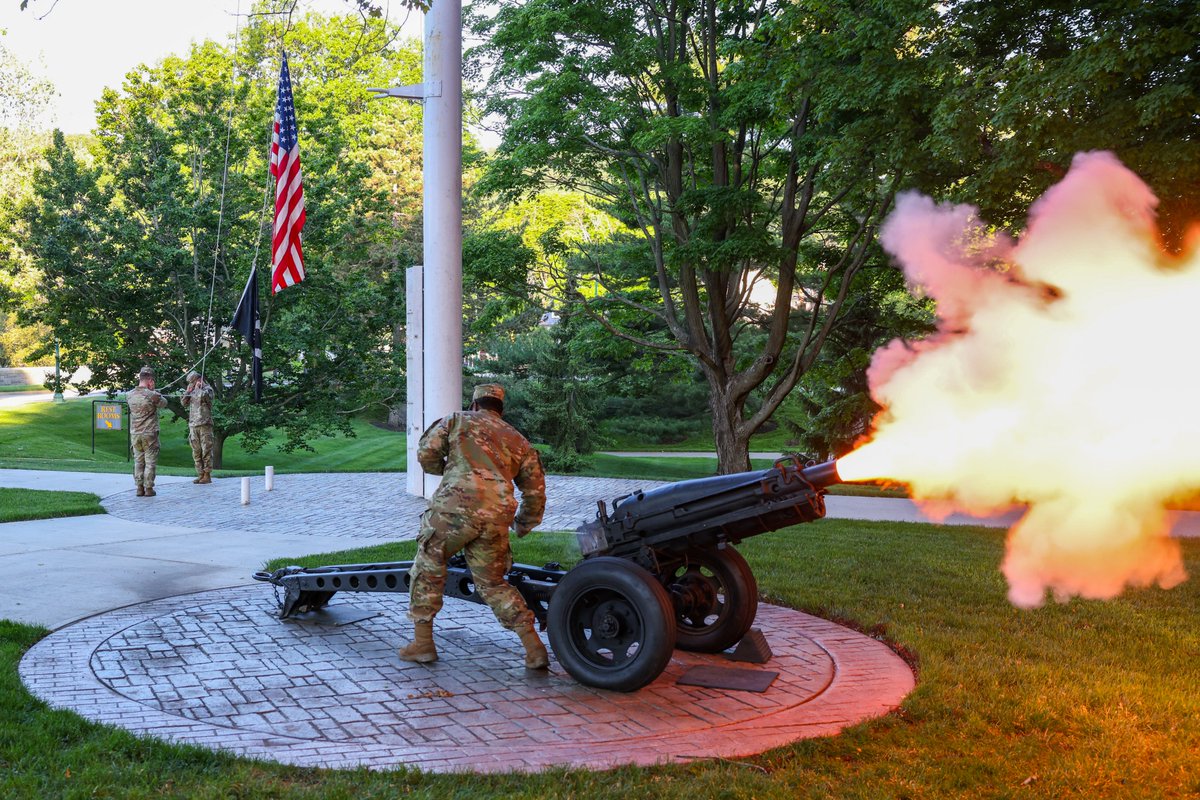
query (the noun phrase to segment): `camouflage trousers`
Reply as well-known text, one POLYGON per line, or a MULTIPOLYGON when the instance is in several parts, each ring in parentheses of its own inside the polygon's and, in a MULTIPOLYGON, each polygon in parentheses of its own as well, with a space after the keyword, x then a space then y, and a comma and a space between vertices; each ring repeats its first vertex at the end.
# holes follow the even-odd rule
POLYGON ((152 434, 133 434, 131 440, 131 447, 134 463, 134 478, 136 486, 146 488, 153 488, 156 476, 157 462, 160 448, 158 433, 152 434))
POLYGON ((195 468, 198 475, 212 472, 214 441, 213 428, 211 424, 190 426, 188 438, 191 446, 195 468))
POLYGON ((481 521, 469 515, 443 512, 431 509, 423 515, 416 556, 411 570, 410 601, 409 617, 415 622, 431 622, 443 605, 443 590, 447 574, 447 560, 461 550, 464 554, 477 592, 491 608, 499 622, 512 631, 533 625, 534 617, 519 592, 503 579, 512 563, 507 524, 481 521))

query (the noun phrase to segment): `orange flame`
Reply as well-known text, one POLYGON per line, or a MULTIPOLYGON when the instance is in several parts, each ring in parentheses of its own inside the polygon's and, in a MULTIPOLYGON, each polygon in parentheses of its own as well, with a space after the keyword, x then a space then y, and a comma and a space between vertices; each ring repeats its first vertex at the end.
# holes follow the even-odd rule
POLYGON ((1059 601, 1075 595, 1110 599, 1129 585, 1175 586, 1186 578, 1177 543, 1169 538, 1163 506, 1167 499, 1200 486, 1200 375, 1189 352, 1200 343, 1200 261, 1196 248, 1179 260, 1162 253, 1153 214, 1157 201, 1146 185, 1108 152, 1078 154, 1068 174, 1031 207, 1028 228, 1018 243, 988 229, 969 206, 938 205, 916 193, 902 196, 881 232, 882 245, 900 261, 910 281, 937 300, 939 331, 915 345, 895 341, 875 355, 869 375, 872 395, 883 407, 870 442, 838 461, 839 474, 846 480, 888 478, 909 484, 917 501, 945 503, 979 515, 1024 502, 1029 510, 1010 532, 1004 566, 1011 602, 1026 607, 1042 604, 1049 589, 1059 601))

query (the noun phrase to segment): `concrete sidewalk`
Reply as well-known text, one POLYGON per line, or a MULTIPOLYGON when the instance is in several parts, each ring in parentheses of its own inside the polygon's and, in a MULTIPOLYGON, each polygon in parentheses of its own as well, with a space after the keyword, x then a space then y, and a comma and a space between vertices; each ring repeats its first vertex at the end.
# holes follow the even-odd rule
MULTIPOLYGON (((9 579, 0 587, 0 617, 54 627, 88 615, 134 603, 190 592, 247 584, 252 573, 272 558, 336 551, 414 537, 424 501, 403 494, 404 478, 401 473, 344 473, 277 476, 276 492, 263 493, 261 477, 254 479, 253 502, 244 508, 238 501, 240 478, 219 479, 213 486, 194 486, 188 477, 161 477, 162 492, 155 498, 134 498, 130 475, 0 469, 0 487, 90 491, 103 496, 111 514, 0 524, 0 565, 9 579)), ((595 501, 657 486, 661 482, 552 476, 548 482, 549 505, 541 530, 570 530, 595 515, 595 501)), ((933 519, 907 499, 829 496, 826 504, 829 518, 1007 527, 1021 517, 1021 508, 990 518, 955 514, 943 520, 933 519)), ((1200 512, 1172 513, 1175 536, 1200 536, 1200 512)))
MULTIPOLYGON (((0 569, 7 578, 0 586, 0 618, 57 628, 86 616, 135 603, 186 593, 251 583, 251 574, 271 558, 341 550, 359 545, 356 540, 308 535, 280 535, 138 523, 106 515, 87 516, 0 524, 0 569)), ((361 543, 380 544, 378 538, 361 543)))
MULTIPOLYGON (((129 473, 105 473, 10 469, 0 469, 0 488, 19 488, 58 491, 92 492, 102 499, 116 494, 134 490, 131 463, 129 473)), ((191 483, 192 477, 158 475, 155 482, 157 486, 179 483, 191 483)))

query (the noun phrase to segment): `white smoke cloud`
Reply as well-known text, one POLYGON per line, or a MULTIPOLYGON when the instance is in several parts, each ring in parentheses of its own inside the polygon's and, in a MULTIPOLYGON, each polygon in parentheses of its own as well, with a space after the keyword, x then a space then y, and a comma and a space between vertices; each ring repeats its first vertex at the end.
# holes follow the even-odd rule
POLYGON ((1177 544, 1169 538, 1163 506, 1171 498, 1200 486, 1200 257, 1169 258, 1160 248, 1154 213, 1157 201, 1146 185, 1108 152, 1078 154, 1067 176, 1031 206, 1027 229, 1018 241, 990 232, 971 206, 938 205, 920 194, 903 195, 881 232, 882 245, 899 260, 910 282, 937 300, 939 332, 914 346, 895 341, 876 355, 869 374, 872 394, 883 407, 870 442, 838 462, 844 478, 889 478, 909 484, 916 499, 982 514, 1019 502, 1029 505, 1028 513, 1011 529, 1003 568, 1014 604, 1040 605, 1048 590, 1056 597, 1112 598, 1128 585, 1174 586, 1186 578, 1177 544))

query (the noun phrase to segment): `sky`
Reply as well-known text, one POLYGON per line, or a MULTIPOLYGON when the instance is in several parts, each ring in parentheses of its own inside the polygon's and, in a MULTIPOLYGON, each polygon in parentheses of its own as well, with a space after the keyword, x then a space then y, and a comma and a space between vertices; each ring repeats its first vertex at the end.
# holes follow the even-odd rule
MULTIPOLYGON (((28 10, 20 11, 20 0, 0 0, 0 30, 6 31, 2 43, 36 75, 49 79, 57 91, 49 124, 69 133, 87 133, 94 127, 94 106, 105 87, 120 88, 126 73, 140 64, 152 64, 169 54, 185 54, 192 43, 211 38, 223 42, 235 29, 239 0, 57 0, 32 0, 28 10)), ((301 0, 298 12, 309 9, 326 13, 343 13, 353 10, 348 0, 301 0)), ((413 13, 405 27, 415 36, 420 35, 421 16, 413 13)), ((397 3, 393 3, 392 16, 402 20, 407 12, 397 3)), ((241 12, 248 12, 253 0, 240 0, 241 12)))

